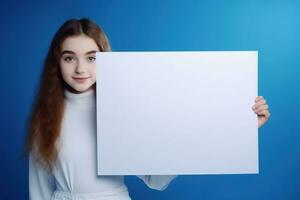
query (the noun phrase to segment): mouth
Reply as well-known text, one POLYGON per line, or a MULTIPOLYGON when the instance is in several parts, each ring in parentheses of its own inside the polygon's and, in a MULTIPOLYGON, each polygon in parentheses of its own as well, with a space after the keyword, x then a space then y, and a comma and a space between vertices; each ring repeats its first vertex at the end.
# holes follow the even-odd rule
POLYGON ((90 78, 91 77, 71 77, 77 82, 82 83, 86 81, 86 80, 90 78))

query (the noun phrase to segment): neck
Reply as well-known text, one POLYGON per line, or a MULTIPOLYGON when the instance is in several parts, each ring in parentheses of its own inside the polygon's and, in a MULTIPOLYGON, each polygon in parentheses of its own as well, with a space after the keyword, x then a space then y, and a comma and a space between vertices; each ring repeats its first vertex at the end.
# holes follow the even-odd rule
POLYGON ((94 89, 88 90, 80 93, 76 93, 69 91, 71 90, 65 89, 65 91, 64 92, 66 101, 72 105, 75 105, 81 107, 94 107, 96 103, 96 93, 94 89))

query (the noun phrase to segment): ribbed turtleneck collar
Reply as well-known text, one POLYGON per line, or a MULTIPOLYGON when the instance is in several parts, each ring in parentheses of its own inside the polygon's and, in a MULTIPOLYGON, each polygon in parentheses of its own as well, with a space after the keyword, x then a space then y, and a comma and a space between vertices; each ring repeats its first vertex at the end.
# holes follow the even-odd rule
POLYGON ((66 89, 65 90, 64 92, 67 102, 71 103, 73 105, 81 107, 94 107, 96 103, 96 95, 94 90, 90 90, 80 93, 73 93, 66 89))

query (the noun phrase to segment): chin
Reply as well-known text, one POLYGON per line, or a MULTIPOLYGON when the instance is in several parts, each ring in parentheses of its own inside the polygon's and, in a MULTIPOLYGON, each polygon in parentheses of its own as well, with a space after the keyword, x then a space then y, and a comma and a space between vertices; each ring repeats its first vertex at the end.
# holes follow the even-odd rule
POLYGON ((75 87, 77 86, 71 88, 75 89, 74 90, 80 93, 85 92, 91 89, 92 88, 92 84, 91 86, 85 86, 77 87, 79 86, 75 87))

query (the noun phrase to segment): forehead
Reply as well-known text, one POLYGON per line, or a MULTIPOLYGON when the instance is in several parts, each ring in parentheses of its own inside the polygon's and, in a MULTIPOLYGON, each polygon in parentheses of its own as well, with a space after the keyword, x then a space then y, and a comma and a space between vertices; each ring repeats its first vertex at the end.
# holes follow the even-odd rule
POLYGON ((91 38, 83 34, 78 36, 73 36, 66 38, 62 44, 62 51, 68 50, 71 51, 75 52, 77 54, 83 54, 90 51, 94 50, 99 51, 99 49, 95 41, 91 38))

